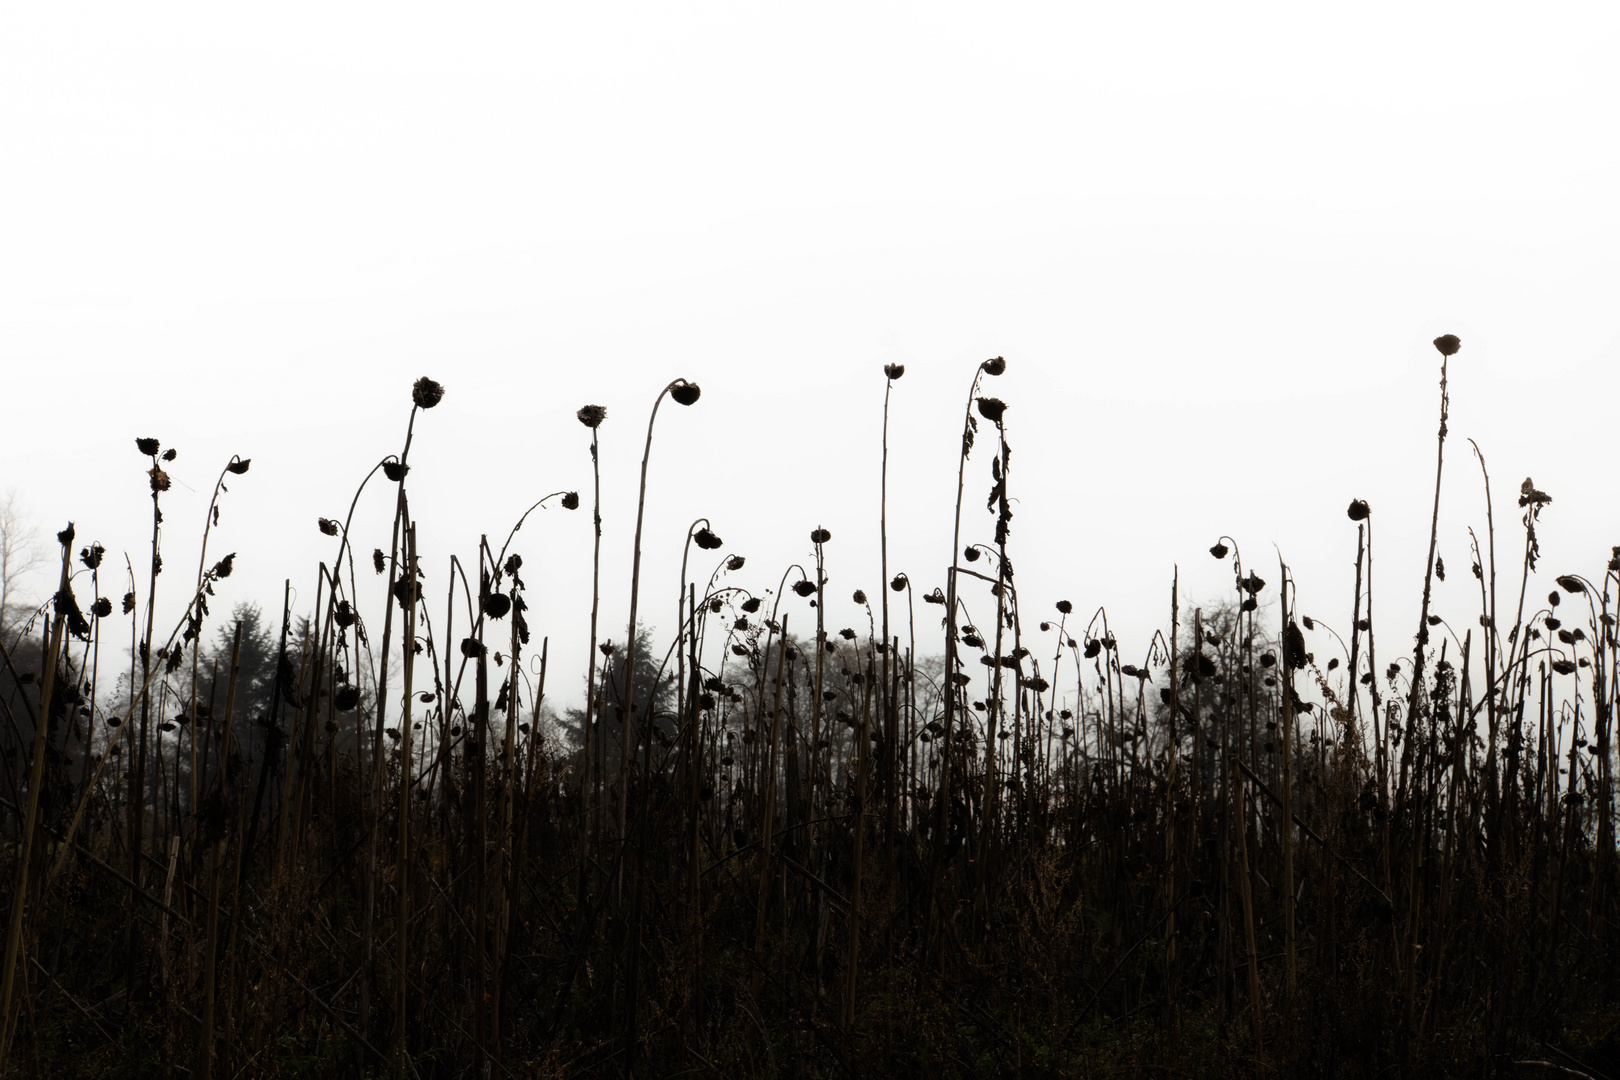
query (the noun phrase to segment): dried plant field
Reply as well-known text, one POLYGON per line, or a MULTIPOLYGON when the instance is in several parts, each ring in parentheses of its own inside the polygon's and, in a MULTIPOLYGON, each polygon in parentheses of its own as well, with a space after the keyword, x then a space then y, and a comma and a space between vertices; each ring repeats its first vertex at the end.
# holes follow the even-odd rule
MULTIPOLYGON (((870 523, 882 542, 882 579, 852 596, 865 621, 843 628, 824 618, 839 538, 806 520, 812 560, 785 566, 728 552, 708 517, 689 527, 678 596, 642 594, 643 513, 660 412, 702 406, 699 386, 678 378, 656 395, 647 423, 631 566, 601 565, 600 482, 535 503, 595 520, 593 580, 630 578, 628 611, 591 606, 587 671, 548 670, 549 641, 531 633, 517 523, 496 523, 430 577, 418 558, 411 439, 447 391, 427 377, 414 383, 403 445, 377 462, 339 463, 363 479, 346 518, 311 521, 332 544, 321 566, 275 568, 290 583, 271 613, 215 610, 235 563, 212 534, 250 461, 234 458, 220 470, 194 570, 161 554, 194 541, 163 515, 173 452, 156 438, 135 439, 151 500, 150 545, 119 556, 64 529, 56 595, 0 632, 0 872, 8 921, 0 1002, 0 1076, 786 1077, 1620 1075, 1620 981, 1608 955, 1617 897, 1613 729, 1620 546, 1587 567, 1537 567, 1545 494, 1526 479, 1513 506, 1481 504, 1471 518, 1473 604, 1444 612, 1433 602, 1441 488, 1485 473, 1484 455, 1448 441, 1449 365, 1461 343, 1436 338, 1440 395, 1429 550, 1415 627, 1375 619, 1375 508, 1346 492, 1356 578, 1334 619, 1299 612, 1288 565, 1216 536, 1208 554, 1232 570, 1226 596, 1185 596, 1174 573, 1140 593, 1161 628, 1148 640, 1117 640, 1106 612, 1019 591, 1015 475, 993 357, 966 378, 954 521, 925 523, 951 538, 949 571, 889 566, 887 512, 870 523), (391 492, 392 519, 356 517, 362 490, 391 492), (583 709, 552 709, 551 694, 587 685, 583 709)), ((579 408, 581 453, 607 436, 639 440, 641 419, 579 408)), ((905 368, 884 367, 883 491, 888 492, 888 400, 905 368)))

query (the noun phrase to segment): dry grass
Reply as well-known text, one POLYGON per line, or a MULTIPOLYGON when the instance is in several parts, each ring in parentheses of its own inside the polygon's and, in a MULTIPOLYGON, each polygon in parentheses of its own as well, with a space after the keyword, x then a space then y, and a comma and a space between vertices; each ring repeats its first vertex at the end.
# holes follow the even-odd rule
MULTIPOLYGON (((1616 918, 1612 724, 1617 698, 1613 597, 1620 552, 1592 579, 1563 574, 1544 604, 1530 595, 1544 495, 1526 480, 1519 501, 1519 587, 1499 593, 1491 506, 1473 547, 1480 610, 1431 614, 1427 579, 1415 653, 1379 668, 1373 619, 1371 508, 1350 504, 1360 555, 1343 635, 1294 611, 1290 570, 1265 583, 1229 537, 1210 551, 1233 569, 1233 594, 1188 609, 1171 582, 1163 632, 1131 647, 1071 603, 1019 595, 1006 406, 981 390, 1006 367, 998 357, 975 371, 965 413, 951 571, 915 613, 910 577, 897 573, 862 628, 827 628, 823 600, 839 541, 817 526, 812 571, 722 561, 683 584, 675 640, 639 635, 640 517, 625 640, 600 649, 593 601, 589 702, 565 735, 543 705, 545 642, 530 640, 521 561, 484 540, 437 598, 418 587, 409 476, 410 435, 444 388, 418 381, 404 445, 366 475, 396 488, 392 523, 320 520, 337 545, 310 610, 269 626, 232 624, 207 606, 232 561, 203 558, 187 613, 166 639, 153 621, 163 539, 161 445, 142 439, 154 512, 145 587, 123 607, 100 603, 102 553, 62 535, 62 590, 22 635, 5 639, 2 878, 10 884, 2 1076, 916 1076, 1542 1074, 1620 1075, 1608 940, 1616 918), (354 552, 380 543, 359 571, 388 575, 393 604, 362 612, 354 552), (988 477, 988 522, 971 513, 970 485, 988 477), (123 672, 101 662, 102 641, 132 658, 123 672)), ((687 535, 700 554, 723 544, 701 518, 687 535)), ((659 395, 693 406, 698 388, 676 379, 659 395)), ((605 416, 585 408, 593 459, 605 416)), ((885 414, 903 370, 885 370, 885 414)))

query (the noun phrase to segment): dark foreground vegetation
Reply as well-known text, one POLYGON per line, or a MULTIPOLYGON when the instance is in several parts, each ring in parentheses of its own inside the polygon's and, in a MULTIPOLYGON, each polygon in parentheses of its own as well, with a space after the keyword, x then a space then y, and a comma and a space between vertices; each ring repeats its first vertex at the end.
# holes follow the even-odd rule
MULTIPOLYGON (((825 625, 827 531, 814 529, 807 566, 747 566, 700 518, 689 531, 679 622, 640 634, 640 513, 628 611, 589 623, 590 672, 547 672, 547 641, 531 640, 516 532, 487 537, 426 595, 409 495, 410 434, 444 389, 418 380, 404 446, 365 477, 397 494, 393 521, 319 520, 334 545, 308 611, 210 613, 217 586, 234 568, 204 541, 196 575, 161 562, 168 449, 143 437, 152 502, 151 554, 129 569, 65 529, 56 597, 3 634, 0 809, 6 924, 0 1073, 9 1076, 833 1076, 1620 1075, 1611 945, 1617 906, 1612 728, 1617 689, 1613 597, 1620 552, 1596 573, 1533 585, 1544 493, 1525 480, 1499 553, 1487 489, 1471 554, 1477 609, 1430 611, 1431 582, 1446 575, 1431 536, 1418 628, 1375 635, 1371 508, 1349 504, 1360 557, 1338 630, 1295 610, 1289 568, 1247 561, 1230 538, 1210 550, 1233 569, 1231 596, 1196 608, 1166 582, 1162 630, 1147 642, 1117 642, 1105 614, 1019 593, 1008 551, 1015 495, 995 358, 974 372, 964 419, 952 569, 925 585, 886 565, 857 628, 825 625), (557 718, 544 701, 547 678, 592 686, 583 711, 557 718), (155 624, 155 593, 190 601, 173 630, 155 624)), ((1435 513, 1446 462, 1447 335, 1442 354, 1435 513)), ((698 386, 676 379, 657 398, 657 410, 698 401, 698 386)), ((207 529, 248 461, 234 460, 221 472, 207 529)), ((596 496, 564 492, 541 502, 591 514, 596 496)), ((603 410, 579 410, 594 463, 603 410)))

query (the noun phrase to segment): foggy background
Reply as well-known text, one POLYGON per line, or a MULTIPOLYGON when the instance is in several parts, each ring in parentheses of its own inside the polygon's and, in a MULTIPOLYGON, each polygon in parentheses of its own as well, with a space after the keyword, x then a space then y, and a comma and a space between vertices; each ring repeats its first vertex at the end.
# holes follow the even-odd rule
MULTIPOLYGON (((810 565, 809 530, 828 527, 829 627, 865 627, 848 594, 878 591, 878 483, 884 363, 903 363, 890 423, 889 563, 923 592, 945 583, 962 409, 977 362, 1005 355, 1008 373, 985 388, 1008 402, 1014 559, 1028 634, 1062 597, 1084 618, 1104 604, 1129 661, 1168 620, 1171 575, 1179 563, 1184 605, 1230 597, 1231 571, 1206 549, 1230 533, 1253 570, 1275 584, 1279 547, 1298 577, 1300 610, 1345 632, 1352 598, 1355 496, 1374 506, 1378 625, 1391 659, 1411 646, 1432 496, 1440 333, 1459 334, 1439 550, 1450 571, 1434 603, 1461 632, 1478 610, 1465 528, 1484 534, 1483 482, 1465 439, 1476 439, 1492 470, 1503 606, 1517 600, 1519 483, 1528 475, 1555 499, 1541 521, 1543 594, 1559 572, 1597 576, 1618 542, 1612 417, 1619 388, 1616 10, 1595 4, 1538 10, 1368 4, 1345 14, 1286 6, 995 7, 924 5, 278 6, 254 12, 200 5, 8 7, 0 17, 0 494, 14 488, 50 561, 63 523, 111 548, 102 588, 117 604, 127 550, 143 600, 151 506, 138 435, 179 449, 167 495, 159 633, 180 617, 214 480, 233 452, 254 463, 229 485, 209 557, 239 552, 214 613, 249 599, 277 620, 284 577, 307 613, 320 560, 337 552, 315 518, 341 517, 370 466, 401 447, 414 378, 444 382, 444 404, 418 418, 409 485, 436 614, 451 551, 472 562, 481 532, 497 547, 523 509, 548 491, 579 489, 581 511, 538 510, 518 537, 536 637, 550 635, 552 701, 581 699, 590 598, 590 439, 574 410, 603 404, 603 636, 623 641, 639 461, 652 399, 675 376, 703 386, 698 405, 661 408, 650 470, 641 609, 664 645, 672 634, 682 538, 701 514, 727 544, 691 563, 700 582, 725 554, 749 557, 734 581, 763 592, 791 561, 810 565)), ((988 425, 969 468, 964 540, 990 541, 988 425)), ((388 544, 393 494, 376 481, 355 516, 358 553, 388 544)), ((919 636, 936 642, 940 609, 918 605, 919 636)), ((367 610, 380 613, 381 580, 360 568, 367 610)), ((25 591, 42 600, 55 580, 47 564, 25 591)), ((790 597, 793 630, 808 632, 813 613, 790 597)))

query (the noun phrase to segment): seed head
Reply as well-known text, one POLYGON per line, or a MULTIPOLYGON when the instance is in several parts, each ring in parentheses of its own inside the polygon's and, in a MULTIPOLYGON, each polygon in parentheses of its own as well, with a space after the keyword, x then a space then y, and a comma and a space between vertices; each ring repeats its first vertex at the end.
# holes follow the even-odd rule
POLYGON ((408 471, 409 466, 395 459, 383 461, 382 467, 386 477, 389 481, 397 483, 401 482, 408 471))
POLYGON ((574 510, 578 508, 580 504, 580 497, 578 491, 571 491, 564 494, 561 499, 561 504, 565 510, 574 510))
POLYGON ((353 710, 359 702, 359 689, 350 686, 339 689, 334 699, 334 706, 338 711, 345 712, 353 710))
POLYGON ((161 455, 161 460, 168 462, 172 462, 177 458, 178 454, 177 449, 171 448, 161 455))
POLYGON ((1546 505, 1552 501, 1551 496, 1535 488, 1531 478, 1527 477, 1521 485, 1521 494, 1517 504, 1521 507, 1546 505))
POLYGON ((1056 610, 1065 615, 1073 612, 1072 603, 1067 600, 1060 600, 1055 603, 1056 610))
POLYGON ((996 398, 981 397, 976 399, 979 412, 986 419, 997 424, 1001 423, 1006 406, 1004 402, 996 398))
POLYGON ((1460 340, 1455 334, 1446 334, 1434 339, 1433 344, 1442 355, 1448 357, 1457 353, 1460 348, 1460 340))
POLYGON ((605 418, 606 414, 605 407, 598 405, 586 405, 577 411, 576 416, 581 423, 588 428, 594 429, 598 427, 605 418))
POLYGON ((1218 542, 1209 549, 1211 555, 1219 560, 1225 558, 1229 551, 1228 547, 1224 543, 1218 542))
POLYGON ((231 462, 227 464, 226 471, 236 475, 241 475, 247 473, 251 463, 251 459, 246 459, 234 458, 231 462))
POLYGON ((512 605, 509 597, 503 593, 496 592, 488 594, 483 603, 483 610, 491 619, 501 619, 510 611, 512 605))
POLYGON ((827 543, 831 537, 830 531, 819 527, 811 532, 810 537, 813 544, 819 545, 827 543))
POLYGON ((157 455, 160 449, 160 441, 154 438, 149 438, 139 437, 135 440, 138 448, 141 453, 149 456, 153 456, 157 455))
POLYGON ((700 549, 709 550, 716 549, 722 546, 724 541, 705 526, 699 529, 693 536, 694 541, 700 549))
POLYGON ((897 364, 891 363, 884 366, 884 370, 887 378, 891 381, 900 379, 904 375, 905 367, 903 364, 897 364))
POLYGON ((340 528, 338 523, 334 520, 322 517, 318 518, 318 527, 323 534, 330 536, 334 536, 338 535, 340 528))
POLYGON ((742 570, 746 562, 746 557, 739 555, 731 555, 726 562, 726 569, 733 572, 742 570))
POLYGON ((909 583, 907 576, 902 572, 895 575, 890 584, 893 591, 900 592, 904 591, 907 587, 909 583))
POLYGON ((393 594, 403 610, 407 610, 421 600, 421 589, 419 583, 409 576, 400 578, 394 585, 393 594))
POLYGON ((863 590, 858 589, 853 592, 853 602, 858 605, 863 605, 867 603, 867 597, 863 590))
POLYGON ((444 387, 439 383, 425 376, 418 379, 413 385, 412 396, 415 405, 424 410, 433 408, 440 403, 444 394, 444 387))
POLYGON ((672 398, 683 406, 690 406, 700 398, 701 390, 697 384, 681 380, 670 390, 672 398))
POLYGON ((97 570, 105 554, 105 548, 98 541, 81 551, 80 557, 81 561, 88 569, 97 570))
POLYGON ((762 602, 761 597, 751 597, 743 602, 740 606, 743 611, 749 613, 755 613, 760 609, 762 602))
POLYGON ((1370 513, 1370 507, 1366 500, 1358 499, 1353 499, 1348 507, 1347 514, 1350 520, 1358 522, 1368 519, 1370 513))
POLYGON ((1555 579, 1558 585, 1566 591, 1572 593, 1586 593, 1586 588, 1584 583, 1579 579, 1571 575, 1562 575, 1555 579))
POLYGON ((386 570, 386 559, 383 552, 380 548, 374 548, 374 550, 372 558, 375 572, 380 575, 386 570))
POLYGON ((792 586, 794 592, 801 597, 808 597, 814 594, 816 590, 816 585, 807 579, 801 579, 792 586))
POLYGON ((96 600, 91 609, 93 615, 99 618, 106 617, 110 615, 112 611, 112 605, 110 600, 102 596, 96 600))
POLYGON ((981 363, 981 370, 986 374, 993 376, 999 376, 1004 373, 1006 366, 1004 359, 998 355, 981 363))

